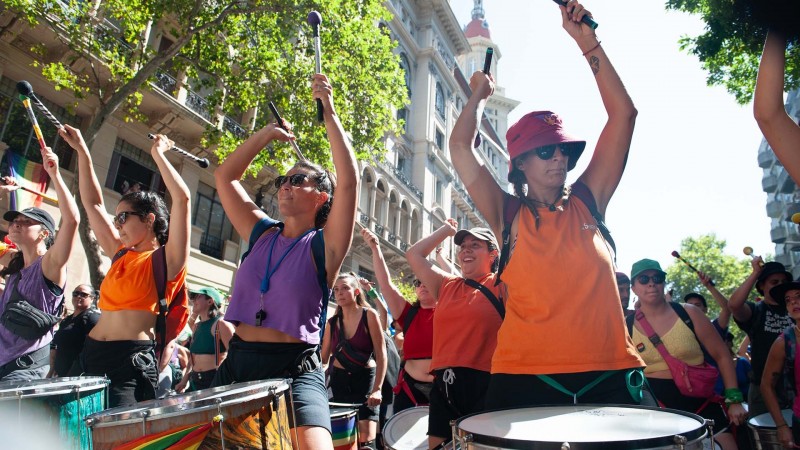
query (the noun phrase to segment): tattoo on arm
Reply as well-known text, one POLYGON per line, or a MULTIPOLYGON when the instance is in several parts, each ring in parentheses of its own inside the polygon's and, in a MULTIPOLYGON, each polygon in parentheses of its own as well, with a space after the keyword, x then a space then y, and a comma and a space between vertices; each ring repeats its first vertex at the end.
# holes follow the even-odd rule
POLYGON ((590 66, 592 70, 595 75, 599 72, 600 68, 600 61, 598 57, 596 56, 591 56, 589 60, 590 66))

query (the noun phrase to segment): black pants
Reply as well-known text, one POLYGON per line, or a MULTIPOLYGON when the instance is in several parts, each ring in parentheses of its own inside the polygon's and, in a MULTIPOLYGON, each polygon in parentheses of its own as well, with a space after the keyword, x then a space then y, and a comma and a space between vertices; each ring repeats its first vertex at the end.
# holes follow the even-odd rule
POLYGON ((434 386, 430 396, 428 435, 443 438, 447 441, 452 439, 452 430, 450 422, 466 415, 484 411, 486 394, 489 385, 490 373, 469 368, 458 367, 434 371, 434 386))
POLYGON ((109 407, 126 406, 131 406, 141 401, 154 399, 158 377, 153 341, 97 341, 87 337, 81 357, 84 375, 105 376, 109 379, 108 401, 109 407))
POLYGON ((194 371, 190 374, 191 384, 191 390, 196 391, 206 389, 211 387, 212 383, 218 369, 213 369, 211 370, 198 372, 194 371))
POLYGON ((330 385, 333 395, 333 402, 340 403, 344 403, 357 404, 361 405, 358 409, 358 420, 368 420, 377 421, 379 417, 378 410, 378 406, 370 407, 364 404, 368 395, 372 390, 376 373, 376 367, 368 367, 358 372, 352 373, 340 368, 333 367, 330 376, 330 385))
POLYGON ((420 382, 411 377, 405 370, 401 370, 398 382, 399 390, 394 396, 393 409, 394 414, 413 407, 427 405, 430 403, 430 393, 433 388, 433 382, 420 382), (410 398, 406 389, 408 389, 414 398, 410 398))

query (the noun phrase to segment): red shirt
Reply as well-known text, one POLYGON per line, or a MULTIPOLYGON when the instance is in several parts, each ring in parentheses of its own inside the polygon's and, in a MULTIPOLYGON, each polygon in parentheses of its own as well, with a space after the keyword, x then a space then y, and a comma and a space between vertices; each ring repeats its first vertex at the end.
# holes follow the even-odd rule
MULTIPOLYGON (((427 309, 419 307, 408 329, 404 331, 403 354, 405 360, 420 359, 431 359, 433 351, 433 325, 435 308, 427 309)), ((405 325, 405 320, 412 308, 411 304, 406 304, 397 322, 401 327, 405 325)))

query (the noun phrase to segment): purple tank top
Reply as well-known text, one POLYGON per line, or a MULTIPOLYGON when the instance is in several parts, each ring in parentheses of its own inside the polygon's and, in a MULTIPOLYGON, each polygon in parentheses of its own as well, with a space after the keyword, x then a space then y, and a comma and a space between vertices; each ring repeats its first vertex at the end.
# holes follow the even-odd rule
MULTIPOLYGON (((17 288, 22 297, 26 299, 31 305, 51 315, 55 315, 59 306, 63 301, 63 295, 54 295, 47 285, 41 267, 43 257, 39 257, 34 263, 8 278, 5 289, 0 300, 0 311, 4 311, 14 289, 14 286, 18 284, 17 288)), ((54 334, 52 330, 37 340, 26 340, 16 335, 0 324, 0 365, 3 365, 25 354, 39 349, 49 344, 52 340, 54 334)))
POLYGON ((262 308, 266 315, 260 326, 280 331, 309 344, 320 344, 320 321, 323 294, 317 280, 317 271, 312 257, 311 246, 312 239, 318 231, 314 230, 302 237, 279 264, 281 257, 296 239, 286 237, 276 232, 270 233, 261 237, 252 248, 250 253, 241 264, 235 278, 231 299, 225 315, 225 320, 236 323, 243 323, 256 326, 256 315, 262 308), (270 248, 272 252, 270 270, 275 270, 270 279, 270 286, 263 298, 263 307, 259 301, 261 284, 266 274, 270 248))

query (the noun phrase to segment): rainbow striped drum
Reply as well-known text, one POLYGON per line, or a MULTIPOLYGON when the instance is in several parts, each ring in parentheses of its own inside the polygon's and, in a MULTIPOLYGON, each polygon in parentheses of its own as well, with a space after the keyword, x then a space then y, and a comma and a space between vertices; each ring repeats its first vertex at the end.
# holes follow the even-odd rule
POLYGON ((356 450, 358 447, 357 424, 357 405, 329 403, 331 423, 331 432, 334 446, 334 450, 356 450))
MULTIPOLYGON (((60 448, 88 449, 92 446, 90 433, 83 420, 88 415, 102 411, 106 404, 106 395, 108 380, 102 377, 66 377, 60 378, 41 379, 23 382, 15 381, 0 382, 0 416, 9 435, 16 430, 41 440, 58 439, 60 448)), ((2 433, 4 445, 14 446, 6 438, 6 433, 2 433)))
POLYGON ((266 449, 290 449, 292 445, 288 427, 289 384, 283 379, 247 382, 207 389, 163 399, 140 402, 133 406, 113 408, 87 417, 85 422, 90 427, 95 450, 113 449, 164 448, 174 445, 178 448, 213 449, 229 448, 266 449))

